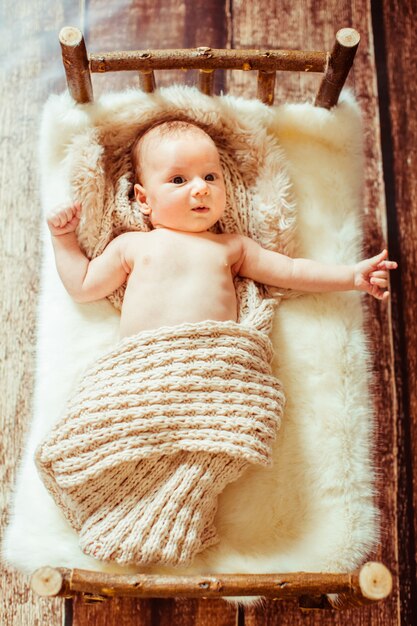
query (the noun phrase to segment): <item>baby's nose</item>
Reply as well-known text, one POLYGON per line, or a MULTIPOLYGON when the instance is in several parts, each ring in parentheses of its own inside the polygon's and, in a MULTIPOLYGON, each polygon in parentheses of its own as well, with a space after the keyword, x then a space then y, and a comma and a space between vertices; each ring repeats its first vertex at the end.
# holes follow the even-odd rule
POLYGON ((193 195, 206 195, 208 192, 208 188, 207 181, 201 178, 195 178, 193 182, 193 195))

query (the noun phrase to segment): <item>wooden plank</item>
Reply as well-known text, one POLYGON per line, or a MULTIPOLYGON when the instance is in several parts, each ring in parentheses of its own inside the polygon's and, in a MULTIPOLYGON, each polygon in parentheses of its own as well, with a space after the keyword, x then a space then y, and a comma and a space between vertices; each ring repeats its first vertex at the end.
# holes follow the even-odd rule
MULTIPOLYGON (((258 47, 262 49, 275 48, 314 50, 332 50, 336 32, 341 27, 351 25, 350 14, 350 2, 326 3, 321 0, 315 1, 278 3, 273 0, 264 0, 254 3, 245 0, 233 6, 231 20, 233 27, 230 37, 231 47, 240 48, 258 47), (337 6, 337 23, 332 14, 332 4, 337 6)), ((296 102, 305 99, 314 100, 323 74, 313 73, 294 73, 278 72, 275 91, 275 104, 290 101, 296 102)), ((232 93, 249 97, 256 97, 256 73, 248 72, 229 72, 228 77, 228 90, 232 93)), ((352 85, 351 77, 346 84, 352 85)))
POLYGON ((111 600, 96 604, 88 604, 80 596, 73 600, 72 608, 69 600, 67 603, 67 620, 73 626, 129 626, 134 624, 137 626, 145 625, 154 623, 152 616, 152 602, 150 601, 121 598, 115 598, 111 600))
POLYGON ((234 606, 222 600, 211 600, 207 599, 199 600, 167 599, 163 600, 154 601, 152 607, 153 622, 159 626, 234 626, 237 622, 237 611, 234 606))
MULTIPOLYGON (((86 604, 81 597, 74 600, 70 622, 72 626, 135 626, 154 624, 161 626, 193 626, 233 626, 236 622, 236 608, 223 600, 191 600, 177 599, 139 600, 124 598, 117 598, 97 604, 86 604)), ((67 616, 71 615, 68 610, 67 616)))
MULTIPOLYGON (((192 1, 187 0, 180 5, 172 0, 165 0, 162 7, 149 0, 126 0, 122 3, 118 2, 101 3, 94 0, 89 2, 85 19, 85 32, 89 53, 135 49, 151 49, 186 48, 204 46, 219 48, 225 47, 227 17, 225 13, 225 0, 192 1), (118 27, 112 29, 110 25, 116 23, 118 27)), ((104 77, 99 75, 92 78, 96 96, 108 89, 116 90, 138 85, 137 72, 123 72, 104 77)), ((165 86, 175 83, 193 85, 198 83, 197 71, 163 70, 155 72, 156 86, 165 86)), ((219 93, 224 86, 223 72, 219 71, 215 73, 214 88, 215 93, 219 93)))
MULTIPOLYGON (((233 25, 232 44, 237 47, 295 47, 313 50, 332 49, 336 29, 350 25, 361 33, 361 40, 353 69, 346 84, 353 88, 363 110, 366 163, 364 201, 366 215, 364 253, 370 255, 375 253, 386 238, 385 202, 381 160, 377 89, 370 5, 359 0, 311 0, 301 3, 276 3, 270 0, 254 3, 244 0, 233 8, 231 19, 233 25)), ((375 462, 378 478, 378 503, 381 511, 382 543, 374 557, 386 563, 394 573, 398 566, 397 556, 395 478, 397 472, 394 385, 393 362, 393 348, 390 331, 389 307, 381 307, 380 303, 368 299, 367 331, 370 337, 373 360, 373 379, 375 387, 375 411, 379 433, 375 451, 375 462)), ((345 624, 351 622, 366 625, 399 624, 398 588, 388 601, 377 606, 340 613, 311 613, 308 624, 345 624)), ((305 617, 294 602, 265 602, 262 608, 245 608, 245 626, 305 624, 305 617)), ((313 100, 320 81, 320 75, 289 75, 282 73, 277 75, 275 103, 290 101, 313 100)), ((229 78, 230 91, 253 97, 256 92, 255 77, 247 73, 234 72, 229 78)))
POLYGON ((236 610, 234 606, 223 600, 207 600, 165 599, 143 600, 124 598, 117 598, 97 604, 87 604, 80 596, 73 600, 73 606, 69 609, 69 601, 67 601, 67 617, 72 626, 123 626, 157 624, 161 626, 209 626, 233 626, 236 621, 236 610))
MULTIPOLYGON (((225 0, 209 0, 203 1, 185 0, 184 33, 183 46, 189 48, 204 46, 215 48, 226 48, 228 24, 227 3, 225 0)), ((220 70, 215 72, 214 77, 214 93, 218 95, 225 87, 225 72, 220 70)), ((186 73, 186 80, 188 84, 196 84, 198 80, 197 73, 191 71, 186 73)))
POLYGON ((383 603, 370 607, 369 606, 344 610, 339 612, 331 610, 301 610, 296 601, 272 601, 255 608, 245 610, 244 626, 274 626, 291 625, 296 626, 300 625, 307 626, 345 626, 349 624, 356 626, 393 626, 401 622, 388 622, 383 603))
MULTIPOLYGON (((396 522, 398 513, 395 495, 397 488, 396 478, 398 470, 396 416, 397 408, 395 394, 394 363, 391 316, 391 307, 378 306, 378 302, 370 298, 367 303, 367 329, 373 361, 372 373, 374 389, 374 403, 377 429, 376 433, 374 462, 377 474, 377 502, 381 515, 381 544, 375 558, 382 560, 394 572, 398 572, 398 540, 396 522)), ((359 0, 353 0, 352 5, 352 21, 361 33, 361 39, 354 70, 354 86, 363 114, 365 158, 364 220, 364 253, 369 256, 387 242, 387 228, 385 194, 380 143, 380 128, 378 91, 377 87, 373 29, 370 5, 359 0)), ((391 598, 375 610, 375 624, 395 624, 400 623, 398 600, 399 589, 397 585, 391 598)))
MULTIPOLYGON (((1 104, 0 131, 1 140, 0 165, 1 182, 0 193, 1 226, 0 233, 0 265, 2 269, 1 317, 2 339, 0 351, 0 425, 1 436, 0 463, 2 474, 0 493, 1 515, 1 528, 7 523, 10 491, 15 481, 17 465, 31 417, 32 397, 34 382, 35 332, 41 246, 39 238, 40 208, 38 199, 37 162, 37 132, 43 103, 52 90, 64 88, 57 34, 64 16, 74 21, 78 14, 69 0, 37 0, 22 2, 4 0, 0 4, 0 53, 2 60, 2 71, 0 75, 0 100, 1 104)), ((19 626, 23 624, 45 624, 57 626, 63 622, 63 600, 41 600, 30 592, 27 578, 8 568, 2 568, 0 574, 1 580, 0 623, 9 626, 19 626)))
MULTIPOLYGON (((125 0, 121 2, 114 0, 104 3, 97 0, 92 0, 88 3, 85 18, 85 30, 88 53, 129 49, 175 48, 182 47, 185 36, 185 3, 179 4, 173 0, 164 1, 163 6, 150 0, 125 0)), ((128 87, 139 87, 137 72, 124 72, 105 75, 93 75, 93 84, 95 96, 110 90, 119 90, 128 87)), ((156 87, 169 85, 173 82, 184 82, 185 73, 180 70, 170 72, 164 71, 155 72, 156 87)))
POLYGON ((397 422, 398 434, 398 490, 396 495, 398 507, 399 563, 399 581, 402 623, 417 624, 417 581, 416 572, 417 550, 417 381, 417 299, 415 273, 417 258, 417 174, 416 170, 417 116, 415 109, 417 87, 414 78, 417 55, 415 43, 415 26, 417 15, 417 6, 414 0, 397 0, 393 2, 373 3, 376 48, 383 64, 378 78, 381 94, 382 145, 384 160, 384 172, 387 188, 388 220, 390 246, 399 262, 400 268, 393 281, 393 304, 394 346, 398 410, 397 422))

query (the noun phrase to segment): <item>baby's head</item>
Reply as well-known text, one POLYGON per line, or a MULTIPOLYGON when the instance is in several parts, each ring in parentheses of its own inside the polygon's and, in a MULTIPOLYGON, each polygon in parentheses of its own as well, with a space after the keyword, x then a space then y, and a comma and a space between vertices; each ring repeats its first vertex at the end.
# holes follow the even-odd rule
POLYGON ((189 122, 180 120, 172 120, 153 126, 136 140, 132 148, 132 159, 135 175, 134 193, 143 214, 147 215, 155 228, 161 227, 188 232, 205 232, 219 220, 225 208, 226 199, 225 188, 218 151, 212 139, 203 129, 189 122))

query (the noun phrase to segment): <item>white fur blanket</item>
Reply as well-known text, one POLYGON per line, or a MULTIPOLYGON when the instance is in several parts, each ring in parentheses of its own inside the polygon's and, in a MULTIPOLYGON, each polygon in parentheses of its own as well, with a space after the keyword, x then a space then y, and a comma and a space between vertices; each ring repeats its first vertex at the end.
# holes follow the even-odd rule
MULTIPOLYGON (((198 555, 192 565, 185 568, 147 567, 139 571, 187 573, 208 572, 340 571, 356 567, 370 553, 378 539, 378 514, 373 502, 373 471, 371 457, 372 407, 369 395, 368 361, 360 295, 356 293, 304 295, 283 300, 275 315, 272 338, 275 350, 274 370, 282 382, 288 403, 274 450, 272 468, 250 468, 237 482, 228 486, 221 496, 215 522, 221 541, 198 555)), ((361 196, 363 163, 360 113, 352 97, 345 93, 338 107, 328 111, 305 104, 269 108, 256 101, 247 101, 229 96, 210 99, 193 91, 192 101, 186 88, 172 87, 154 97, 175 98, 185 109, 196 106, 218 109, 237 130, 271 134, 281 146, 297 209, 296 228, 290 227, 288 240, 280 242, 284 251, 328 262, 354 262, 361 254, 361 196)), ((56 273, 48 233, 43 229, 45 249, 39 312, 37 380, 33 422, 22 460, 3 546, 3 557, 25 573, 45 564, 120 572, 138 569, 100 562, 81 553, 77 536, 64 519, 41 482, 34 465, 34 451, 61 414, 65 402, 86 364, 113 345, 118 339, 118 314, 108 300, 81 306, 73 303, 63 288, 56 273)), ((44 209, 71 196, 66 147, 87 123, 66 95, 51 100, 43 127, 40 158, 44 176, 42 198, 44 209)), ((131 92, 107 95, 90 108, 93 123, 108 123, 115 114, 129 122, 137 107, 137 98, 153 98, 131 92)), ((84 176, 94 176, 94 171, 87 171, 84 176)), ((262 212, 269 215, 267 203, 262 212)))

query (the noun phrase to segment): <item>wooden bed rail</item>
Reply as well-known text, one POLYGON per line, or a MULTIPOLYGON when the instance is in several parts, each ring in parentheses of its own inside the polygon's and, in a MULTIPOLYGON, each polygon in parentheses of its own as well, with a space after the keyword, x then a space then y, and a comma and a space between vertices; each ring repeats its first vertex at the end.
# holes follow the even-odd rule
POLYGON ((218 69, 237 69, 258 72, 258 98, 268 105, 272 105, 274 100, 275 75, 276 71, 318 72, 325 73, 314 104, 328 109, 335 105, 353 62, 360 39, 359 33, 351 28, 343 28, 337 32, 334 46, 331 52, 287 50, 248 50, 214 49, 207 47, 200 47, 195 49, 122 51, 88 55, 82 32, 75 27, 64 27, 60 32, 59 36, 69 92, 77 103, 93 102, 93 92, 90 72, 101 72, 135 70, 139 72, 139 82, 142 89, 147 92, 152 92, 156 86, 154 70, 169 69, 199 69, 198 86, 202 92, 211 95, 213 91, 213 72, 218 69))
POLYGON ((380 562, 368 562, 356 571, 349 573, 312 573, 304 572, 280 574, 229 574, 177 576, 171 575, 124 575, 90 571, 86 570, 45 567, 36 570, 31 577, 31 588, 39 595, 46 597, 72 597, 77 594, 81 594, 87 602, 97 602, 116 597, 159 598, 218 598, 224 596, 257 596, 280 599, 299 597, 301 608, 334 608, 338 609, 372 603, 386 598, 392 592, 392 577, 390 571, 380 562), (329 597, 325 594, 338 594, 336 599, 329 597))

